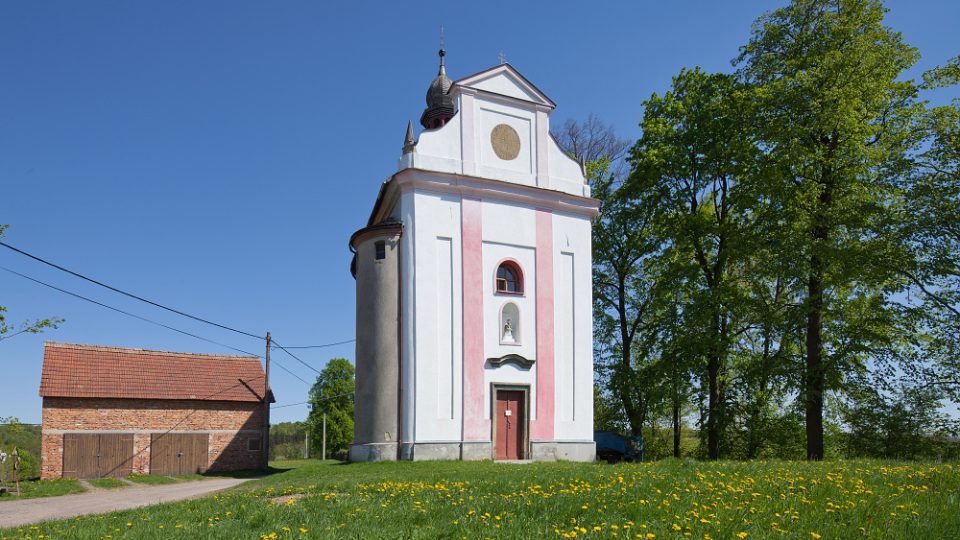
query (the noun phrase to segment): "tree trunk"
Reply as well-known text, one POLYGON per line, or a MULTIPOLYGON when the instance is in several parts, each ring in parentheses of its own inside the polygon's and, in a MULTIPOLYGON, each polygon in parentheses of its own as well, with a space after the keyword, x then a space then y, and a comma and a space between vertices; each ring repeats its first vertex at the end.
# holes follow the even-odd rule
MULTIPOLYGON (((826 264, 820 251, 827 243, 831 234, 827 212, 832 205, 832 195, 833 183, 831 171, 827 170, 822 175, 820 181, 821 189, 812 232, 813 250, 810 256, 810 266, 808 279, 806 345, 805 402, 805 419, 807 443, 807 459, 817 461, 824 459, 823 410, 823 397, 825 385, 825 373, 823 363, 823 318, 825 303, 823 294, 826 264)), ((834 151, 831 145, 830 154, 834 151)))
POLYGON ((680 453, 681 430, 680 415, 680 405, 678 401, 674 401, 673 406, 673 454, 675 458, 680 458, 680 453))
POLYGON ((708 401, 707 434, 708 458, 711 460, 719 459, 720 453, 720 391, 719 386, 720 358, 712 354, 708 361, 709 392, 708 401))
POLYGON ((816 254, 811 257, 811 268, 808 284, 808 302, 806 346, 805 401, 805 415, 807 446, 807 459, 818 461, 824 458, 823 422, 823 395, 825 387, 822 353, 823 293, 823 263, 820 257, 816 254))

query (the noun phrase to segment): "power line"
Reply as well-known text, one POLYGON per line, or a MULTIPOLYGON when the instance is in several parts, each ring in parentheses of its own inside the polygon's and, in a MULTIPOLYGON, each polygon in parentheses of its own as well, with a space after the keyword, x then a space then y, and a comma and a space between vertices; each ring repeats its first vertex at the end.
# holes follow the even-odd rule
POLYGON ((285 367, 274 359, 273 361, 277 366, 305 384, 311 387, 311 383, 310 383, 285 367))
MULTIPOLYGON (((251 352, 233 347, 162 323, 125 311, 53 285, 36 279, 0 265, 0 269, 25 279, 68 295, 133 318, 213 344, 254 357, 261 358, 261 356, 251 352)), ((297 375, 278 362, 277 366, 304 383, 310 386, 310 383, 297 375)))
MULTIPOLYGON (((257 339, 264 340, 263 336, 237 329, 196 316, 184 312, 158 303, 99 281, 17 248, 0 240, 0 245, 27 257, 97 285, 132 298, 188 318, 257 339)), ((355 339, 325 344, 287 347, 293 349, 304 349, 323 348, 355 342, 355 339)))
POLYGON ((274 409, 289 407, 306 404, 310 403, 308 402, 300 402, 298 403, 287 404, 281 405, 277 405, 270 407, 274 409))
POLYGON ((318 374, 321 374, 321 371, 316 369, 316 368, 305 362, 284 347, 273 339, 273 343, 287 354, 300 363, 318 374))
POLYGON ((73 271, 64 267, 16 248, 4 242, 0 241, 0 245, 25 256, 52 267, 100 286, 129 297, 194 320, 247 336, 263 340, 265 337, 224 325, 183 312, 152 301, 109 285, 73 271))
POLYGON ((287 346, 286 349, 310 349, 325 348, 340 345, 356 342, 356 338, 348 340, 332 343, 318 345, 296 346, 287 346))
MULTIPOLYGON (((323 401, 349 396, 354 394, 354 392, 350 392, 337 395, 320 398, 316 401, 323 401)), ((312 402, 308 401, 306 402, 302 402, 280 405, 274 406, 271 408, 282 408, 289 407, 306 404, 310 404, 312 402)))
POLYGON ((33 282, 58 291, 71 296, 137 319, 152 324, 210 343, 236 351, 250 356, 259 357, 259 355, 218 342, 156 321, 125 311, 78 294, 36 279, 2 266, 0 266, 2 270, 33 282))

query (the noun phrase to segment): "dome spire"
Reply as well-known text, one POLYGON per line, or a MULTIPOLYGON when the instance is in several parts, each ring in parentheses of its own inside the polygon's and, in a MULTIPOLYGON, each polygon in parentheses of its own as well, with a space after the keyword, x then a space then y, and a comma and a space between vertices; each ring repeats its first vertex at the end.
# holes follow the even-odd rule
POLYGON ((453 99, 448 93, 452 85, 452 81, 447 77, 445 69, 445 50, 443 44, 442 27, 441 29, 441 47, 439 51, 439 68, 437 77, 433 80, 428 89, 426 96, 427 107, 421 116, 420 123, 425 129, 436 129, 446 124, 455 114, 453 99))
POLYGON ((413 151, 416 145, 412 126, 412 122, 408 121, 408 124, 404 142, 403 150, 403 154, 409 153, 413 151))
POLYGON ((439 68, 438 75, 446 75, 445 70, 444 60, 445 54, 445 49, 444 28, 441 23, 440 30, 440 46, 439 51, 440 63, 439 68))

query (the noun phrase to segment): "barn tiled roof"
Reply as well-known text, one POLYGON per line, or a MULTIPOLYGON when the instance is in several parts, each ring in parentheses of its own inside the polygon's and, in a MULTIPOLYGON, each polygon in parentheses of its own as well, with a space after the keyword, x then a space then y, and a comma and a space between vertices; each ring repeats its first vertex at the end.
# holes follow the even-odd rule
POLYGON ((230 356, 158 351, 139 349, 46 342, 45 347, 40 390, 40 395, 46 397, 161 399, 259 402, 264 394, 264 375, 259 358, 250 356, 230 356))

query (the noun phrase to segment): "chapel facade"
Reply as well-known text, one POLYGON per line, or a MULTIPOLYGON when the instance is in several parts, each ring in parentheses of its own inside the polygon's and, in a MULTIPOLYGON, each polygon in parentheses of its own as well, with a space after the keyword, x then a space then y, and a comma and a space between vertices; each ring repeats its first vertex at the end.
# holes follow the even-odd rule
POLYGON ((578 163, 562 152, 548 130, 555 103, 507 62, 455 81, 447 77, 441 49, 439 73, 428 88, 418 139, 409 125, 397 171, 382 184, 367 224, 350 237, 357 299, 355 434, 349 457, 353 461, 450 459, 547 460, 594 460, 591 256, 591 219, 599 209, 578 163))

